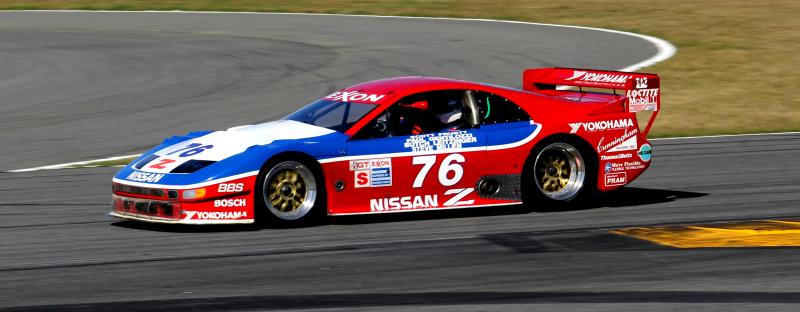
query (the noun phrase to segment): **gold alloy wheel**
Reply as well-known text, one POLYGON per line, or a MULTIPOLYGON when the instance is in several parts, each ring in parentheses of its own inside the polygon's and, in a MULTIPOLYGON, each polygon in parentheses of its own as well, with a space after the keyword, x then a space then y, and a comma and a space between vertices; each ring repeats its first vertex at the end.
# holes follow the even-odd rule
POLYGON ((278 173, 272 178, 268 189, 270 204, 277 209, 283 212, 290 212, 300 207, 306 195, 305 189, 306 191, 305 183, 298 173, 292 170, 286 170, 278 173))
POLYGON ((316 184, 313 173, 304 165, 298 162, 290 161, 286 161, 278 164, 271 168, 264 180, 263 189, 264 202, 271 213, 278 218, 285 220, 295 220, 303 217, 313 208, 317 193, 316 184))
POLYGON ((547 197, 555 200, 564 201, 569 200, 576 196, 582 188, 585 177, 585 164, 579 151, 571 145, 564 143, 553 143, 546 147, 537 155, 534 168, 534 175, 538 189, 547 197))

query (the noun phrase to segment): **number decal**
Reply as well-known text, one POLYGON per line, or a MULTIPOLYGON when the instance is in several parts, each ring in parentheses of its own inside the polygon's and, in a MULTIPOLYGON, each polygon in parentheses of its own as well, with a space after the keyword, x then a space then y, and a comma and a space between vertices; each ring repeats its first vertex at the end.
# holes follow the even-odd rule
POLYGON ((203 145, 200 143, 192 143, 180 149, 174 151, 166 155, 171 155, 175 153, 197 147, 203 145))
POLYGON ((413 188, 417 188, 422 187, 424 180, 431 168, 434 164, 436 160, 436 155, 430 155, 428 156, 420 156, 412 158, 412 163, 415 165, 423 164, 423 167, 418 174, 415 179, 413 184, 413 188))
POLYGON ((214 147, 212 146, 214 145, 205 145, 188 150, 180 154, 179 157, 187 157, 195 155, 201 153, 206 150, 214 147))
POLYGON ((195 155, 201 153, 206 150, 209 149, 213 148, 213 145, 208 145, 202 146, 202 144, 200 143, 192 143, 180 149, 174 151, 166 155, 170 155, 183 151, 185 151, 178 156, 180 157, 187 157, 195 155))
POLYGON ((167 164, 175 162, 175 160, 169 159, 163 159, 152 165, 148 166, 149 168, 162 169, 166 169, 166 166, 167 164))
POLYGON ((440 166, 438 174, 438 178, 441 184, 445 186, 450 186, 454 185, 460 181, 463 176, 463 167, 459 164, 465 162, 464 156, 460 154, 451 154, 444 158, 440 166), (450 171, 454 173, 452 178, 448 178, 450 171))
MULTIPOLYGON (((450 154, 443 159, 438 171, 438 179, 440 184, 444 186, 451 186, 456 184, 463 178, 463 168, 461 164, 465 162, 464 156, 460 154, 450 154), (449 177, 452 173, 452 177, 449 177)), ((417 188, 422 187, 425 179, 428 173, 436 161, 436 155, 428 155, 426 156, 417 156, 412 159, 412 164, 417 165, 424 165, 416 177, 413 184, 413 188, 417 188)))
POLYGON ((637 89, 643 89, 647 88, 648 83, 647 82, 647 78, 645 77, 641 77, 643 78, 635 78, 636 86, 637 89))

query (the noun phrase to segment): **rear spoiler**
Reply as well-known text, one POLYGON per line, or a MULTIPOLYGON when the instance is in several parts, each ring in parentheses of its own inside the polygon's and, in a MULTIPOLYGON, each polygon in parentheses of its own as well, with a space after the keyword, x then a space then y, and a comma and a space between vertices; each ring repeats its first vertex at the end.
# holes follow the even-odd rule
POLYGON ((644 111, 654 111, 643 134, 647 134, 660 108, 660 77, 655 74, 585 69, 569 68, 539 68, 537 69, 526 69, 523 73, 523 90, 534 92, 541 90, 552 90, 559 86, 597 88, 619 90, 625 90, 625 106, 627 111, 633 113, 644 111))

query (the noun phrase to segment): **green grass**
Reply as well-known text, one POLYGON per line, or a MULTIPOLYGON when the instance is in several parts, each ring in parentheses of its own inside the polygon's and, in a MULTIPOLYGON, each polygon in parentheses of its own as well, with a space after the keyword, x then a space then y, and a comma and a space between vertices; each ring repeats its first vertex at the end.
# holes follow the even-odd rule
POLYGON ((800 1, 723 1, 719 0, 701 1, 679 0, 674 1, 590 0, 576 0, 568 2, 535 0, 393 0, 379 1, 345 0, 322 1, 300 0, 261 1, 249 0, 215 1, 209 0, 123 1, 53 0, 33 1, 16 1, 0 0, 0 9, 177 10, 301 12, 456 17, 502 19, 588 26, 623 30, 651 35, 668 40, 679 48, 675 58, 643 70, 662 75, 663 109, 653 129, 652 136, 671 136, 794 131, 800 130, 800 99, 792 93, 800 84, 800 34, 800 1))

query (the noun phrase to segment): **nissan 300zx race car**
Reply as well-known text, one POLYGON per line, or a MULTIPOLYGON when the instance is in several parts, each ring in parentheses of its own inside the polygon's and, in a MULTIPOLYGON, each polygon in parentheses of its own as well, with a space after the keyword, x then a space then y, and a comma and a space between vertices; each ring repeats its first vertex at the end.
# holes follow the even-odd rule
POLYGON ((423 77, 401 77, 362 83, 326 96, 277 121, 236 127, 223 131, 202 131, 168 139, 119 171, 113 179, 113 216, 142 221, 193 224, 253 223, 257 219, 292 224, 327 215, 347 215, 523 204, 532 209, 552 209, 582 201, 598 191, 607 191, 622 187, 638 177, 650 164, 652 150, 646 136, 660 108, 659 77, 653 74, 562 68, 525 69, 522 90, 450 79, 423 77), (639 128, 636 112, 653 111, 644 129, 639 128))

